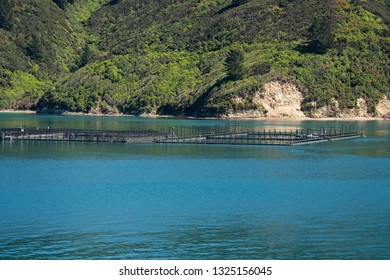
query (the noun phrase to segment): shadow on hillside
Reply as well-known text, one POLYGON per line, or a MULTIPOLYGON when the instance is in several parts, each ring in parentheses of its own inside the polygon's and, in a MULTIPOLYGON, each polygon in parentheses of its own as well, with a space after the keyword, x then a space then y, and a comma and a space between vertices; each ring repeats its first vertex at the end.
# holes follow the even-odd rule
POLYGON ((119 4, 123 1, 121 0, 113 0, 104 5, 105 6, 110 6, 114 5, 119 4))
POLYGON ((327 49, 323 46, 315 42, 305 45, 301 44, 295 47, 294 49, 302 54, 317 54, 321 55, 326 53, 327 51, 327 49))
POLYGON ((305 54, 310 53, 310 50, 308 46, 303 44, 301 44, 297 46, 293 49, 296 51, 300 52, 301 54, 305 54))
POLYGON ((201 95, 198 97, 192 105, 188 107, 185 113, 188 115, 192 115, 192 116, 200 114, 201 110, 204 106, 212 94, 213 91, 229 80, 228 76, 223 78, 217 81, 211 86, 201 95))
POLYGON ((241 1, 241 4, 240 1, 233 1, 231 4, 223 8, 214 14, 213 16, 222 14, 223 13, 229 10, 237 7, 241 5, 246 3, 246 1, 241 1))

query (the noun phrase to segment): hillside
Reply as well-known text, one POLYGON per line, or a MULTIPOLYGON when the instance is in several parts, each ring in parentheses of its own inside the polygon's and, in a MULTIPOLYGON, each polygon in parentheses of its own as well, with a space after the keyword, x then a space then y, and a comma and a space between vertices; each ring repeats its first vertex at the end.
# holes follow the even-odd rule
POLYGON ((390 114, 389 65, 389 40, 390 4, 388 0, 367 1, 349 0, 258 0, 201 0, 197 1, 177 0, 0 0, 0 108, 33 109, 42 112, 60 113, 65 111, 89 113, 164 114, 186 116, 227 116, 288 117, 310 116, 315 117, 372 116, 386 117, 390 114))

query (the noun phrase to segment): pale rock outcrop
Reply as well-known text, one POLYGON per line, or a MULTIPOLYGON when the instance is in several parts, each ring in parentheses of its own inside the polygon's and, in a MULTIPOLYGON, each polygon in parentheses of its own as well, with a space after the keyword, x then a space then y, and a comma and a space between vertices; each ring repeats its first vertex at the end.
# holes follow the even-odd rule
POLYGON ((339 110, 339 112, 336 116, 336 117, 341 118, 368 118, 372 117, 368 112, 368 110, 366 102, 363 98, 360 98, 357 100, 356 107, 351 109, 347 109, 339 110))
POLYGON ((339 109, 339 102, 333 98, 330 105, 326 105, 317 109, 313 110, 311 117, 316 118, 325 118, 329 117, 334 118, 346 119, 357 118, 363 119, 378 118, 390 119, 390 101, 385 95, 379 102, 375 110, 374 114, 368 112, 368 107, 366 102, 364 98, 359 98, 356 103, 356 107, 351 109, 339 109))
MULTIPOLYGON (((249 110, 245 112, 229 114, 228 117, 251 118, 258 118, 262 117, 282 119, 280 118, 298 119, 305 118, 305 116, 301 110, 301 105, 303 98, 302 94, 293 83, 284 81, 272 81, 263 85, 262 89, 256 93, 252 101, 258 107, 262 110, 249 110)), ((239 97, 233 101, 237 104, 242 102, 239 97)))
POLYGON ((376 117, 387 119, 390 119, 390 100, 386 97, 388 96, 384 96, 379 102, 376 108, 376 117))
POLYGON ((313 118, 329 118, 336 117, 337 113, 338 113, 339 109, 338 101, 333 98, 331 101, 332 102, 328 105, 322 106, 317 108, 316 102, 313 102, 312 107, 317 109, 314 109, 310 112, 310 116, 313 118))
POLYGON ((265 84, 262 89, 262 103, 263 107, 267 110, 267 117, 276 118, 304 118, 305 116, 301 110, 301 104, 303 100, 302 94, 293 83, 276 81, 274 82, 270 82, 265 84))
MULTIPOLYGON (((258 110, 249 110, 242 112, 229 113, 227 117, 238 118, 262 118, 285 119, 303 119, 307 118, 301 109, 301 105, 303 100, 303 93, 290 81, 279 80, 265 83, 260 91, 256 92, 251 102, 259 108, 258 110)), ((374 114, 370 113, 365 99, 361 97, 357 100, 355 108, 347 109, 340 109, 339 102, 333 98, 329 104, 321 107, 317 107, 315 101, 311 106, 313 109, 309 112, 310 118, 331 118, 350 119, 355 118, 359 119, 370 118, 379 118, 390 119, 390 100, 385 95, 380 101, 377 106, 374 114)), ((243 104, 245 100, 237 96, 233 101, 237 104, 243 104)))

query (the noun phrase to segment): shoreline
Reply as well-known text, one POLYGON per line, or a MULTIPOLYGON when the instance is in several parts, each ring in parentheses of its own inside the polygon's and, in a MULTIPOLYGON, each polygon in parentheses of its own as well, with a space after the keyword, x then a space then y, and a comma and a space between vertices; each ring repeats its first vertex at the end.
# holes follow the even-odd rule
MULTIPOLYGON (((378 117, 325 117, 321 118, 299 117, 243 117, 238 116, 212 117, 204 117, 182 116, 165 115, 147 114, 135 115, 119 113, 117 114, 87 113, 70 112, 65 112, 61 114, 41 114, 44 115, 75 116, 108 117, 131 117, 154 118, 162 118, 183 119, 206 120, 226 120, 249 121, 389 121, 389 119, 378 117)), ((9 109, 5 110, 0 110, 0 113, 30 114, 39 114, 35 111, 29 110, 12 110, 9 109)))
POLYGON ((13 113, 28 114, 36 114, 36 111, 28 110, 16 110, 6 109, 2 109, 1 108, 0 113, 13 113))

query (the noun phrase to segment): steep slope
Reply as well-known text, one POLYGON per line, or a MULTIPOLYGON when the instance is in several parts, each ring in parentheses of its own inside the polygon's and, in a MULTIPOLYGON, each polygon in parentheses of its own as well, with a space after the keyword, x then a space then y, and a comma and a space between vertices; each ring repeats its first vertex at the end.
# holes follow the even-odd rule
MULTIPOLYGON (((65 34, 58 37, 57 30, 41 37, 52 42, 55 61, 39 61, 27 53, 19 56, 16 52, 23 53, 24 49, 15 43, 16 31, 1 31, 2 37, 8 38, 15 51, 8 53, 9 57, 18 57, 20 65, 31 65, 27 69, 19 66, 12 70, 8 64, 0 62, 3 69, 3 80, 8 96, 0 107, 20 107, 21 93, 9 94, 18 87, 8 78, 19 71, 25 75, 32 75, 40 86, 30 104, 34 103, 41 96, 36 108, 42 112, 60 112, 65 111, 107 113, 126 113, 135 114, 148 113, 205 116, 230 115, 249 111, 258 116, 271 116, 270 100, 276 96, 281 100, 288 100, 295 96, 300 97, 294 108, 300 104, 298 115, 316 116, 342 116, 342 111, 355 109, 364 100, 368 116, 380 115, 376 112, 377 104, 387 96, 389 100, 389 5, 387 1, 307 0, 266 0, 262 1, 248 0, 181 1, 173 0, 115 0, 111 1, 75 0, 73 4, 68 3, 63 10, 48 0, 40 0, 53 10, 53 17, 62 19, 55 24, 62 26, 65 34), (243 55, 243 62, 235 65, 237 69, 244 69, 239 79, 233 79, 226 67, 226 62, 233 49, 243 55), (284 86, 274 97, 268 95, 269 89, 278 85, 284 86), (39 65, 39 75, 30 71, 31 66, 39 65), (321 110, 334 105, 337 101, 337 110, 321 110)), ((24 12, 14 8, 15 14, 24 12)))
POLYGON ((35 105, 45 92, 52 88, 56 82, 64 78, 66 74, 76 69, 79 62, 81 49, 85 44, 86 32, 76 16, 82 18, 83 14, 88 14, 89 10, 97 9, 103 4, 93 3, 103 1, 78 1, 73 8, 69 2, 62 9, 53 0, 0 0, 0 10, 4 2, 8 2, 9 6, 8 10, 12 13, 12 24, 10 28, 0 28, 0 108, 34 109, 35 105))

